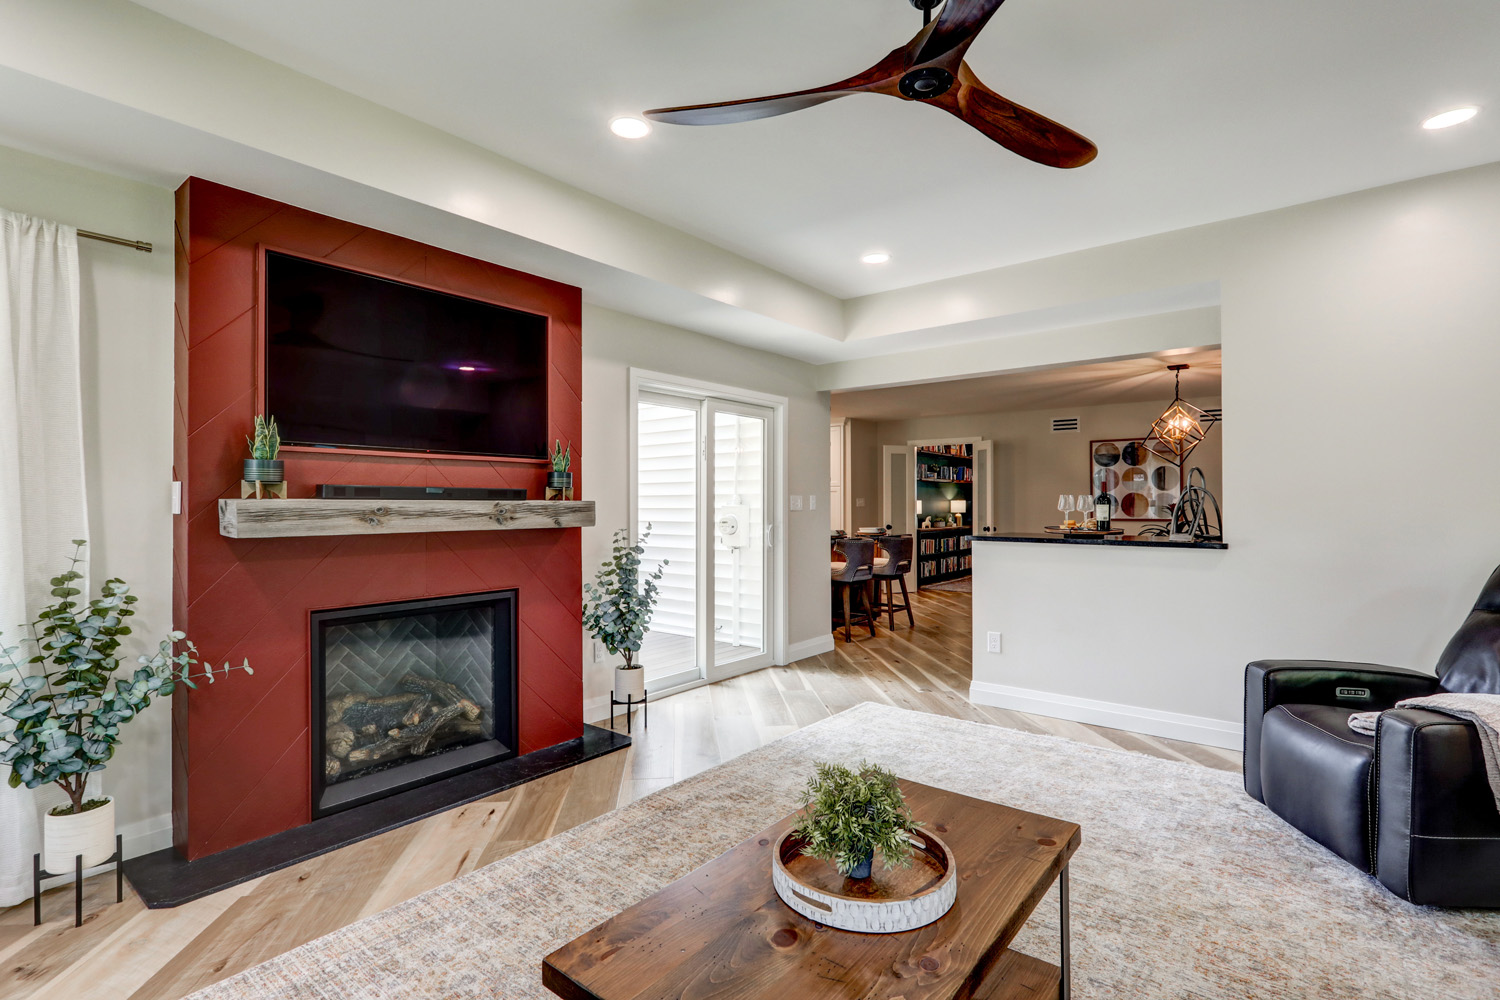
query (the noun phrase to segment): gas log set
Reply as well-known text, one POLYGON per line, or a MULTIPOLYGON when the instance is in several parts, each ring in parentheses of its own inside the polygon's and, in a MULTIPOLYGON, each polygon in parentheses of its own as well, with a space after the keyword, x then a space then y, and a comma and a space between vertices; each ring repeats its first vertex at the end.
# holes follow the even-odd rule
POLYGON ((428 755, 484 738, 483 708, 452 683, 407 673, 397 682, 395 693, 381 695, 363 694, 343 694, 327 701, 325 749, 325 774, 330 783, 343 780, 376 767, 428 755))

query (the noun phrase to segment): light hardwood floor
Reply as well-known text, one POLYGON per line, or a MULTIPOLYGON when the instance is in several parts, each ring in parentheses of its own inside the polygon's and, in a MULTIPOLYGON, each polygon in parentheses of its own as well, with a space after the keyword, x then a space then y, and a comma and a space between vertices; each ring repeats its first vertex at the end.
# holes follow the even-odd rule
POLYGON ((793 665, 768 669, 665 698, 651 707, 648 729, 637 720, 633 747, 174 909, 147 910, 127 887, 125 903, 113 905, 113 875, 89 879, 84 927, 72 927, 70 886, 50 891, 44 898, 44 925, 32 929, 30 903, 0 912, 0 997, 12 1000, 54 996, 132 1000, 171 1000, 553 835, 616 807, 865 700, 1128 749, 1237 772, 1238 753, 973 705, 965 697, 969 679, 970 596, 925 590, 914 602, 918 628, 886 630, 793 665))

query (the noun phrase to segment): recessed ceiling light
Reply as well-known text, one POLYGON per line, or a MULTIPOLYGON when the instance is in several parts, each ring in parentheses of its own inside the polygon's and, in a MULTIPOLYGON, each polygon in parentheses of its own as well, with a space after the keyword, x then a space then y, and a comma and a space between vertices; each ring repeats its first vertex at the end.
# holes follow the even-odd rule
POLYGON ((886 263, 891 260, 891 255, 886 252, 873 252, 863 255, 859 260, 868 265, 877 265, 886 263))
POLYGON ((611 120, 610 129, 617 136, 629 139, 640 139, 651 133, 651 125, 643 119, 627 116, 621 116, 611 120))
POLYGON ((1422 122, 1423 129, 1433 130, 1442 129, 1457 125, 1472 119, 1478 112, 1479 108, 1470 106, 1450 110, 1433 116, 1422 122))

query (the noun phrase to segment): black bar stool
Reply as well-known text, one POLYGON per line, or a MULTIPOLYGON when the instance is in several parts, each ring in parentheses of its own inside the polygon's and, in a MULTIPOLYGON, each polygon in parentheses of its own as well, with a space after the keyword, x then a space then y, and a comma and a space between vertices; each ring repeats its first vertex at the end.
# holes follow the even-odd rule
POLYGON ((912 535, 884 536, 875 541, 885 560, 877 559, 872 572, 877 590, 876 615, 883 611, 888 614, 888 627, 895 630, 895 612, 904 610, 908 619, 909 627, 914 628, 914 620, 905 575, 910 572, 914 550, 914 539, 912 535), (898 582, 903 599, 899 603, 894 601, 894 590, 898 582))
POLYGON ((846 642, 852 641, 851 624, 853 618, 862 618, 869 628, 872 638, 876 633, 876 618, 871 595, 875 557, 875 542, 865 538, 845 538, 832 543, 832 551, 845 557, 842 562, 831 558, 831 577, 836 593, 841 591, 843 616, 842 625, 846 642), (861 609, 856 613, 851 610, 851 592, 857 588, 862 592, 861 609))

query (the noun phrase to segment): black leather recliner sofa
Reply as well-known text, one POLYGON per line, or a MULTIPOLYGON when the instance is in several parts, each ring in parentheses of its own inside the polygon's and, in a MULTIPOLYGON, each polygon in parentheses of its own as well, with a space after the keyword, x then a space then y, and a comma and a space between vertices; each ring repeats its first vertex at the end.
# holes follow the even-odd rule
POLYGON ((1447 691, 1500 694, 1500 572, 1498 568, 1486 583, 1473 610, 1442 653, 1434 675, 1383 665, 1319 660, 1266 660, 1248 664, 1245 677, 1244 783, 1247 791, 1299 830, 1413 903, 1454 907, 1500 907, 1500 816, 1488 781, 1476 727, 1444 713, 1409 709, 1384 711, 1374 737, 1363 736, 1347 727, 1350 713, 1390 709, 1400 699, 1447 691))

